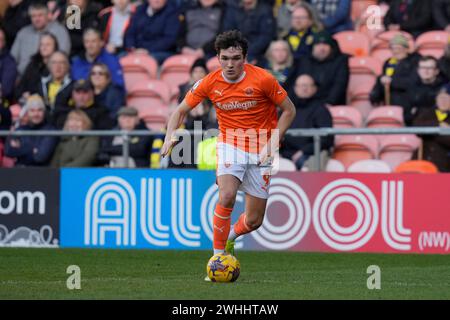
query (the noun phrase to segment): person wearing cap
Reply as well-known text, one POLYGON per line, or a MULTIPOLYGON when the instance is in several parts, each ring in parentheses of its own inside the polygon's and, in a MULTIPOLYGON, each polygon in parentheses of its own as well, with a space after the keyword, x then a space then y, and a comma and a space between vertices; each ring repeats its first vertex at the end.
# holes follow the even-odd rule
MULTIPOLYGON (((113 137, 104 137, 101 141, 101 145, 98 157, 97 156, 99 164, 114 167, 121 167, 125 166, 125 160, 122 156, 123 136, 115 136, 113 137)), ((153 137, 149 135, 147 136, 130 136, 129 145, 129 160, 128 167, 148 167, 149 163, 151 148, 153 137)), ((144 122, 139 118, 138 111, 132 107, 121 107, 118 112, 118 125, 114 130, 123 130, 127 131, 140 130, 148 130, 144 122)))
POLYGON ((383 66, 382 74, 378 78, 370 94, 370 100, 373 105, 395 105, 404 107, 405 122, 410 125, 411 117, 411 108, 407 94, 408 89, 416 72, 420 55, 416 53, 409 53, 409 41, 403 34, 397 34, 390 40, 390 48, 392 52, 392 57, 386 60, 383 66))
POLYGON ((284 86, 289 93, 293 90, 297 77, 302 74, 308 74, 313 77, 318 87, 317 96, 327 105, 342 105, 346 104, 346 95, 349 78, 349 67, 348 63, 349 57, 342 53, 337 43, 329 33, 325 31, 320 31, 314 35, 314 38, 311 56, 303 56, 298 59, 295 64, 292 72, 288 77, 284 86))
MULTIPOLYGON (((5 145, 5 155, 16 159, 16 166, 44 166, 48 164, 56 146, 58 138, 53 136, 30 136, 12 137, 13 136, 7 138, 5 145)), ((28 99, 22 111, 26 116, 27 122, 16 129, 19 131, 29 131, 54 130, 53 126, 47 123, 46 118, 46 108, 43 99, 38 95, 31 95, 28 99)))
MULTIPOLYGON (((425 108, 421 109, 418 115, 413 121, 413 126, 426 126, 448 128, 450 127, 450 83, 441 89, 436 98, 435 104, 433 108, 425 108)), ((433 162, 438 168, 440 172, 450 172, 450 136, 446 135, 425 135, 421 137, 423 141, 423 159, 433 162)))
POLYGON ((74 83, 71 98, 66 105, 58 105, 55 109, 52 119, 55 126, 59 129, 63 127, 69 112, 75 109, 81 109, 88 115, 92 122, 94 130, 105 130, 110 129, 114 126, 114 122, 110 117, 107 108, 97 103, 94 98, 94 88, 91 82, 86 80, 81 79, 74 83))

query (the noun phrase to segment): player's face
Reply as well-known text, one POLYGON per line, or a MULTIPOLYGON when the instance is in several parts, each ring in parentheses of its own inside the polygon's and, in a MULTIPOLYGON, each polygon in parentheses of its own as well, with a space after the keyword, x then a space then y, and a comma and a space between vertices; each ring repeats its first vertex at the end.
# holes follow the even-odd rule
POLYGON ((233 81, 238 79, 242 75, 244 68, 245 58, 241 48, 231 47, 230 48, 221 50, 219 56, 219 61, 221 65, 224 74, 227 79, 233 81))

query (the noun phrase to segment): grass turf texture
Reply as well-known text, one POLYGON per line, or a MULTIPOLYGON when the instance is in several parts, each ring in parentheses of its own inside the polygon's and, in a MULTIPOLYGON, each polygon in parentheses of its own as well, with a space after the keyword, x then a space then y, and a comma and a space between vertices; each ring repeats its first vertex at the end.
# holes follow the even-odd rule
POLYGON ((333 254, 278 252, 237 252, 241 264, 241 276, 235 283, 220 284, 203 282, 206 272, 206 264, 211 255, 210 251, 161 251, 137 250, 45 249, 0 248, 0 299, 214 299, 398 299, 450 299, 450 255, 394 255, 372 254, 333 254), (66 281, 69 276, 66 272, 68 265, 78 265, 81 269, 81 290, 67 290, 66 281), (381 290, 368 290, 366 284, 369 276, 366 272, 369 265, 378 265, 381 269, 381 290))

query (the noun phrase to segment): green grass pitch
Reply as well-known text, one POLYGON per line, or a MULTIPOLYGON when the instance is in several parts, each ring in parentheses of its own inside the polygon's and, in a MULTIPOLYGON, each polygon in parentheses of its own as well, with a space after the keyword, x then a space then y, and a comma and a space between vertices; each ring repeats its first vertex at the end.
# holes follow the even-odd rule
POLYGON ((237 282, 224 284, 204 282, 206 263, 211 255, 211 251, 167 251, 133 250, 55 249, 0 248, 0 299, 114 299, 282 299, 450 299, 450 255, 427 255, 341 254, 278 252, 238 252, 237 256, 241 264, 241 274, 237 282), (81 290, 68 290, 66 286, 67 278, 71 275, 66 272, 68 265, 78 265, 81 269, 81 290), (371 265, 378 265, 381 270, 381 290, 371 290, 367 289, 367 268, 371 265))

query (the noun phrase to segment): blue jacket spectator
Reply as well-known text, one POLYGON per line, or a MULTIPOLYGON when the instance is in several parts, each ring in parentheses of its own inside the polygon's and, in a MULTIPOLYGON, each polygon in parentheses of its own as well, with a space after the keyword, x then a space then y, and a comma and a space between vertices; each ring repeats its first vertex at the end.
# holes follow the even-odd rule
POLYGON ((76 81, 82 79, 87 80, 89 77, 89 73, 94 63, 101 62, 108 66, 113 82, 114 83, 124 88, 125 86, 122 69, 119 60, 115 55, 108 53, 104 47, 104 43, 100 31, 93 29, 88 29, 83 33, 83 38, 85 50, 85 54, 73 58, 72 62, 71 75, 72 79, 76 81))
POLYGON ((351 30, 353 29, 353 24, 351 18, 351 0, 311 0, 311 5, 316 9, 323 24, 325 28, 329 33, 334 34, 340 32, 340 31, 351 30))
MULTIPOLYGON (((21 137, 8 137, 5 146, 5 155, 9 157, 16 158, 16 166, 44 166, 49 163, 58 141, 57 137, 47 136, 25 136, 21 137)), ((21 126, 16 130, 29 131, 54 130, 54 127, 46 123, 45 116, 45 105, 41 97, 37 95, 31 95, 28 99, 24 109, 24 114, 27 119, 27 124, 21 126)))
POLYGON ((118 86, 111 82, 111 76, 109 72, 108 68, 105 64, 99 63, 95 63, 91 69, 89 78, 94 88, 95 97, 95 101, 97 104, 105 106, 108 110, 111 119, 116 119, 119 108, 126 104, 124 91, 118 86))
POLYGON ((272 8, 263 3, 258 3, 258 0, 242 0, 243 7, 232 5, 227 7, 224 18, 223 30, 226 31, 236 29, 242 32, 249 42, 248 55, 248 61, 251 63, 257 63, 264 55, 271 42, 275 37, 276 31, 276 25, 273 13, 272 8))
POLYGON ((169 0, 149 0, 136 9, 136 12, 131 19, 130 24, 125 36, 125 46, 127 50, 140 49, 145 49, 161 64, 166 58, 175 53, 178 33, 180 24, 178 18, 178 14, 176 6, 169 0))
POLYGON ((0 100, 9 99, 13 98, 14 91, 14 87, 16 79, 17 74, 16 63, 14 59, 9 52, 6 47, 6 42, 4 30, 0 29, 0 91, 0 100))

